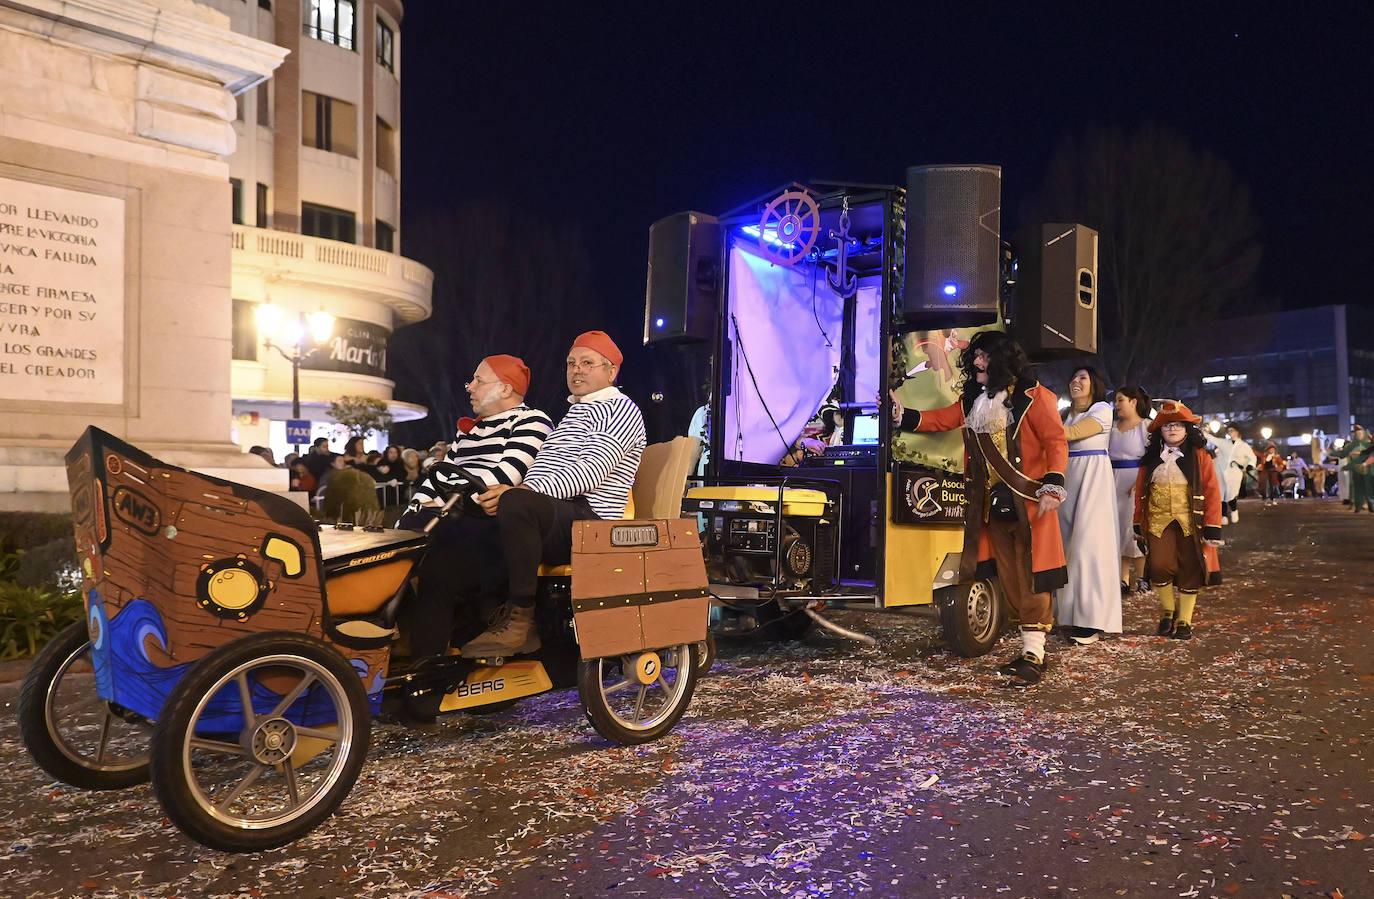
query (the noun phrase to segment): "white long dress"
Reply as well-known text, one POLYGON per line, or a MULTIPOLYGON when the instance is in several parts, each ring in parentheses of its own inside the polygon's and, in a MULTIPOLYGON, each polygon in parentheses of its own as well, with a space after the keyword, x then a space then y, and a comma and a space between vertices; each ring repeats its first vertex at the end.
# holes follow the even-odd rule
POLYGON ((1117 509, 1117 531, 1121 557, 1134 559, 1143 557, 1134 537, 1133 526, 1135 495, 1134 491, 1138 474, 1140 458, 1144 455, 1148 442, 1148 420, 1142 420, 1137 426, 1125 432, 1120 432, 1114 425, 1110 430, 1108 451, 1113 471, 1117 509))
POLYGON ((1089 416, 1097 420, 1103 427, 1100 433, 1070 443, 1066 477, 1067 500, 1058 509, 1068 572, 1068 583, 1055 592, 1056 618, 1060 625, 1090 628, 1109 633, 1121 633, 1122 627, 1115 486, 1108 454, 1109 433, 1112 429, 1112 409, 1106 402, 1098 402, 1082 413, 1071 414, 1064 423, 1070 426, 1089 416))

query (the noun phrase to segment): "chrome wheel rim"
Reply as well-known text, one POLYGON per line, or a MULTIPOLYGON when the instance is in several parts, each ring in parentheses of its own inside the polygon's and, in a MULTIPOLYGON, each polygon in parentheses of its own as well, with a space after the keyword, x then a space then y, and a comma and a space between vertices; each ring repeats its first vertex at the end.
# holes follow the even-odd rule
POLYGON ((697 650, 692 644, 683 645, 657 651, 661 664, 652 683, 641 684, 634 673, 638 653, 596 660, 601 702, 617 724, 629 731, 649 731, 670 719, 683 700, 689 687, 688 669, 690 654, 697 650))
POLYGON ((244 830, 265 829, 292 822, 324 800, 344 773, 355 738, 353 719, 344 686, 321 663, 297 654, 285 653, 255 658, 226 672, 202 695, 188 723, 182 743, 181 762, 185 779, 197 803, 214 820, 244 830), (234 732, 196 728, 214 714, 223 718, 225 704, 237 698, 239 725, 234 732), (302 725, 286 718, 291 707, 308 708, 314 719, 333 719, 327 724, 302 725), (215 711, 210 707, 218 696, 222 705, 215 711))
POLYGON ((147 721, 139 716, 126 717, 116 712, 111 703, 97 695, 92 672, 89 683, 72 683, 86 680, 85 674, 73 670, 82 661, 90 662, 90 645, 88 641, 75 649, 59 666, 44 695, 44 722, 54 746, 68 759, 89 770, 111 773, 129 771, 147 764, 150 727, 147 721))

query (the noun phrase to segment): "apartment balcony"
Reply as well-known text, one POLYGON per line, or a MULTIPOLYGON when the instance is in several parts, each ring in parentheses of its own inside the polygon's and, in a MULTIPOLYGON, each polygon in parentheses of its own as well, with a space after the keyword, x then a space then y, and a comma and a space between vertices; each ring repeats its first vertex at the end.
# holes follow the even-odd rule
POLYGON ((392 310, 397 326, 423 320, 431 316, 433 272, 424 265, 396 254, 333 240, 273 230, 234 225, 232 231, 234 297, 244 299, 257 299, 263 291, 278 283, 379 304, 392 310))

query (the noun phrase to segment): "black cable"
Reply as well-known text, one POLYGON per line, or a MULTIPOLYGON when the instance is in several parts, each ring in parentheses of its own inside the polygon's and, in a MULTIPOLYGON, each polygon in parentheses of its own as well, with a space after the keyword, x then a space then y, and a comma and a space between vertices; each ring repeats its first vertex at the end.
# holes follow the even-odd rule
POLYGON ((818 264, 813 264, 813 294, 812 298, 813 316, 819 330, 826 342, 827 348, 833 348, 833 344, 819 319, 817 307, 817 279, 819 270, 821 266, 818 264))
POLYGON ((735 336, 735 343, 744 362, 751 379, 755 392, 779 437, 784 449, 784 456, 791 452, 791 445, 783 435, 764 398, 759 387, 740 336, 737 318, 732 311, 731 318, 735 336))

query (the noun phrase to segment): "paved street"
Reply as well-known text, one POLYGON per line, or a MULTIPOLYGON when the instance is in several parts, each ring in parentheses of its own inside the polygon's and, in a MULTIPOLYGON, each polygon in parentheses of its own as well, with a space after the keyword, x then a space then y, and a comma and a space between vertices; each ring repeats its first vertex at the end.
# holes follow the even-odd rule
POLYGON ((991 657, 963 661, 942 650, 934 623, 908 615, 845 611, 836 620, 880 638, 871 651, 822 631, 795 645, 727 641, 685 720, 663 742, 639 748, 610 748, 583 720, 574 691, 542 697, 496 715, 449 717, 432 736, 378 723, 364 775, 335 818, 293 846, 255 856, 228 856, 193 845, 166 821, 146 785, 117 793, 83 793, 52 782, 27 760, 13 719, 18 683, 0 683, 0 767, 7 787, 0 799, 0 894, 8 896, 806 896, 1361 897, 1374 895, 1374 516, 1354 515, 1334 501, 1301 500, 1266 508, 1247 501, 1221 555, 1226 585, 1200 600, 1193 642, 1157 639, 1153 596, 1129 600, 1125 635, 1082 649, 1051 637, 1048 680, 1033 692, 1004 689, 990 670, 1015 649, 1009 634, 991 657))

